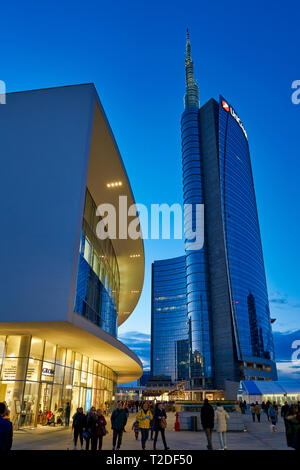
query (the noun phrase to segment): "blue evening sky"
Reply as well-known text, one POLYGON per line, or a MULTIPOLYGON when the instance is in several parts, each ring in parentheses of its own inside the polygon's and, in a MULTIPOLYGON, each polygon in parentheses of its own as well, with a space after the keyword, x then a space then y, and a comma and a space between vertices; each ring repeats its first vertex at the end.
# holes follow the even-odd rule
MULTIPOLYGON (((1 4, 0 43, 1 47, 0 80, 5 80, 8 92, 87 82, 94 82, 116 138, 131 182, 136 201, 145 204, 182 202, 182 188, 180 138, 180 123, 185 87, 184 63, 186 27, 190 30, 195 75, 198 80, 201 104, 221 93, 234 107, 245 125, 249 139, 272 314, 277 319, 273 329, 281 332, 299 329, 300 295, 300 252, 299 181, 300 171, 299 139, 300 105, 291 104, 292 82, 300 78, 299 45, 300 7, 297 1, 273 2, 213 1, 122 1, 32 1, 1 4)), ((136 310, 120 330, 124 336, 132 330, 146 334, 150 333, 150 273, 152 260, 182 255, 184 250, 183 241, 145 241, 146 273, 143 293, 136 310)))

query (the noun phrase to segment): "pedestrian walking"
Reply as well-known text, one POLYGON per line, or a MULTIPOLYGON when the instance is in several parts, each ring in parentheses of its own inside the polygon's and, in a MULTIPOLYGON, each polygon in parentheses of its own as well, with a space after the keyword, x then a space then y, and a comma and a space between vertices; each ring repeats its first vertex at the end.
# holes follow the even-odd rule
POLYGON ((296 450, 300 450, 300 404, 296 407, 295 405, 291 405, 287 414, 285 418, 284 417, 287 445, 287 446, 295 449, 296 450))
POLYGON ((165 430, 167 426, 167 417, 166 412, 162 403, 157 403, 155 409, 153 422, 154 420, 154 433, 155 431, 154 438, 153 449, 156 450, 157 438, 160 431, 161 435, 165 451, 166 450, 170 449, 167 445, 165 435, 165 430))
POLYGON ((265 409, 264 410, 267 416, 268 421, 270 421, 269 411, 270 405, 271 407, 271 402, 269 401, 267 401, 265 405, 265 409))
POLYGON ((283 419, 287 417, 288 416, 290 407, 289 406, 287 400, 284 405, 281 408, 281 416, 283 419))
MULTIPOLYGON (((126 414, 127 422, 129 415, 129 410, 127 402, 124 402, 123 405, 123 409, 125 410, 126 414)), ((126 432, 125 426, 124 428, 124 432, 126 432)))
POLYGON ((94 450, 102 450, 103 438, 106 434, 107 433, 106 428, 107 423, 103 414, 102 413, 101 409, 98 409, 97 412, 97 419, 96 426, 97 430, 96 445, 96 449, 94 450))
POLYGON ((227 448, 227 421, 229 418, 229 414, 227 413, 223 407, 218 405, 216 409, 215 415, 216 429, 217 432, 219 437, 220 446, 220 450, 226 450, 227 448))
POLYGON ((81 448, 82 451, 83 447, 83 433, 86 426, 86 417, 84 413, 83 412, 83 408, 79 407, 76 412, 73 416, 72 420, 72 424, 74 443, 74 449, 77 449, 78 436, 79 437, 81 448))
POLYGON ((250 414, 251 412, 253 422, 255 422, 255 415, 256 417, 255 408, 255 404, 253 403, 251 403, 250 408, 250 414))
POLYGON ((212 442, 212 434, 214 426, 214 412, 213 408, 209 403, 208 399, 204 399, 204 404, 201 409, 201 423, 207 438, 207 447, 208 451, 213 449, 212 442))
POLYGON ((150 440, 153 441, 154 433, 155 429, 154 428, 155 424, 154 415, 156 407, 155 406, 153 402, 150 402, 149 409, 151 411, 153 418, 150 423, 150 440))
POLYGON ((0 451, 7 451, 11 449, 13 440, 13 427, 11 422, 9 418, 5 417, 8 415, 8 411, 7 407, 5 403, 1 402, 0 405, 0 451))
POLYGON ((149 409, 149 405, 146 401, 144 404, 137 414, 136 419, 137 419, 139 423, 139 427, 141 431, 141 439, 142 449, 145 450, 146 446, 146 442, 148 439, 149 435, 150 423, 153 418, 153 416, 150 410, 149 409))
POLYGON ((113 432, 113 445, 112 450, 116 450, 115 449, 119 450, 121 446, 122 442, 122 438, 123 432, 127 422, 127 416, 126 412, 123 408, 121 402, 117 402, 117 407, 113 412, 111 416, 111 424, 113 432))
POLYGON ((136 440, 138 440, 139 428, 139 422, 136 420, 133 422, 132 429, 134 431, 136 440))
POLYGON ((70 421, 70 417, 71 409, 70 404, 68 401, 65 409, 65 426, 67 426, 68 428, 70 421))
POLYGON ((258 423, 260 423, 261 411, 261 407, 257 401, 256 402, 255 406, 254 409, 255 407, 255 412, 257 419, 258 423))
POLYGON ((268 409, 268 415, 269 419, 271 422, 271 432, 274 433, 277 431, 276 425, 277 423, 277 416, 276 411, 273 405, 271 403, 268 409))
POLYGON ((95 407, 91 407, 91 408, 87 415, 86 420, 86 424, 84 436, 86 440, 86 450, 89 450, 90 444, 91 442, 91 449, 92 451, 96 450, 97 444, 97 424, 98 418, 95 407))

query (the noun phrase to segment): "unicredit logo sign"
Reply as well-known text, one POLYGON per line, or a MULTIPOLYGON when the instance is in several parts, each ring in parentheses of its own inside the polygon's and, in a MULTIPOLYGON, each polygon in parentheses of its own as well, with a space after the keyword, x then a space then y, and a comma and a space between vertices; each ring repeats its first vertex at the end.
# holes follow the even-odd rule
POLYGON ((239 125, 241 128, 244 134, 246 139, 248 140, 246 131, 239 117, 233 109, 226 101, 222 100, 222 104, 221 102, 223 108, 226 112, 230 112, 231 115, 239 125))
POLYGON ((230 108, 227 102, 223 100, 222 103, 222 105, 225 110, 225 111, 229 112, 230 108))

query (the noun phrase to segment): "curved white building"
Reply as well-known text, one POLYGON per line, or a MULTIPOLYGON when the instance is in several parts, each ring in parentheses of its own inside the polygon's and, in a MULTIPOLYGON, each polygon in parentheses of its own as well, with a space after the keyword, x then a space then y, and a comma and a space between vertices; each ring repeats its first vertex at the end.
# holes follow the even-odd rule
POLYGON ((131 187, 115 140, 93 84, 63 87, 7 94, 6 104, 0 107, 1 202, 2 214, 0 284, 1 299, 0 310, 0 401, 6 401, 11 411, 11 418, 15 427, 45 424, 47 410, 56 414, 70 402, 72 414, 79 405, 85 408, 111 406, 115 399, 117 385, 134 380, 142 375, 142 365, 138 357, 117 339, 117 326, 124 322, 135 308, 142 289, 144 276, 144 252, 142 239, 127 239, 101 240, 97 237, 96 226, 100 219, 96 214, 96 208, 103 203, 113 204, 118 211, 119 196, 127 196, 128 206, 135 203, 131 187))

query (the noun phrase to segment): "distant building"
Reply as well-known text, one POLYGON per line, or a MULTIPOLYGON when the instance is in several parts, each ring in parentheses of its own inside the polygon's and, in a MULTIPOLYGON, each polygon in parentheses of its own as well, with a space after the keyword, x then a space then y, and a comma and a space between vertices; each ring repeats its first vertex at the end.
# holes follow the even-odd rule
POLYGON ((145 370, 147 371, 143 371, 143 375, 138 379, 137 384, 138 386, 142 386, 142 387, 147 385, 147 383, 151 377, 151 373, 150 370, 145 370))
POLYGON ((283 405, 286 400, 289 404, 296 404, 300 402, 300 380, 287 381, 281 380, 276 382, 272 381, 262 381, 246 380, 241 382, 241 385, 238 394, 239 400, 246 400, 247 404, 258 401, 260 403, 269 401, 272 402, 283 405))

